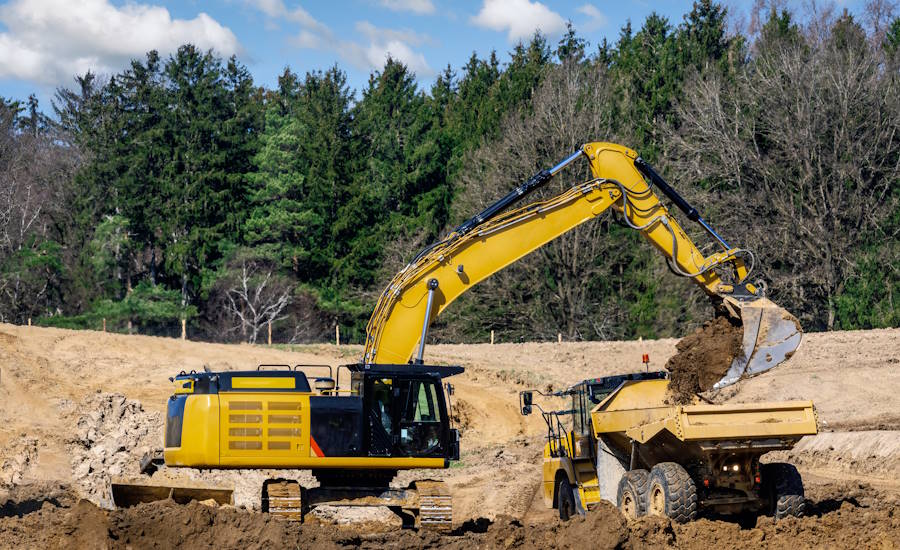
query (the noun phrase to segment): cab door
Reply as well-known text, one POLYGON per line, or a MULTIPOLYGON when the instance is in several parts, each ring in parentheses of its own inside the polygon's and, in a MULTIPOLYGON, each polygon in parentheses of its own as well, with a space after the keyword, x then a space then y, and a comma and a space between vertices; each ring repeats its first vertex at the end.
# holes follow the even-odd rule
POLYGON ((398 408, 396 404, 399 396, 399 390, 392 377, 373 377, 365 379, 365 395, 364 406, 366 417, 365 425, 367 426, 366 445, 369 456, 375 456, 388 457, 393 455, 393 451, 398 434, 397 426, 398 414, 398 408))
POLYGON ((400 457, 443 457, 447 455, 448 436, 446 410, 442 389, 439 384, 439 379, 424 377, 402 377, 394 375, 390 377, 373 377, 366 380, 365 401, 367 420, 367 447, 369 456, 400 457))
POLYGON ((398 385, 400 390, 399 431, 394 456, 415 457, 442 457, 446 455, 447 432, 446 434, 447 422, 442 388, 438 385, 440 380, 426 378, 401 380, 398 385))

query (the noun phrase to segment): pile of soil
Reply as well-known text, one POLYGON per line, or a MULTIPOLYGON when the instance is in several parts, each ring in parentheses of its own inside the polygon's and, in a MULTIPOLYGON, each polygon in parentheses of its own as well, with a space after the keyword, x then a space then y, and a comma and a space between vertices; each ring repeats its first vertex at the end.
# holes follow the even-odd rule
POLYGON ((24 433, 7 444, 6 450, 7 458, 0 463, 0 488, 14 487, 22 482, 35 462, 38 454, 39 440, 24 433))
POLYGON ((882 430, 870 430, 850 432, 824 432, 817 435, 804 437, 790 450, 769 452, 763 457, 766 462, 788 462, 807 470, 825 470, 861 476, 874 476, 880 478, 893 479, 900 470, 900 431, 882 430))
POLYGON ((672 547, 690 549, 763 547, 777 548, 856 547, 894 548, 900 543, 900 509, 893 507, 863 507, 851 501, 827 502, 812 508, 815 516, 774 522, 771 518, 760 518, 753 528, 742 528, 734 522, 703 519, 684 525, 674 524, 665 519, 647 517, 628 522, 612 505, 603 504, 583 518, 578 517, 566 523, 555 520, 529 525, 503 515, 492 521, 485 519, 469 520, 446 535, 428 531, 394 530, 377 532, 312 523, 299 524, 227 507, 218 508, 198 503, 179 505, 170 501, 140 505, 130 509, 107 512, 82 499, 71 507, 57 506, 47 501, 40 510, 21 517, 0 517, 0 547, 84 548, 261 548, 265 547, 366 548, 444 548, 462 550, 477 548, 569 549, 574 548, 649 548, 672 547))
POLYGON ((726 374, 734 358, 740 354, 742 345, 743 331, 742 327, 733 325, 729 320, 723 317, 719 317, 706 323, 692 334, 681 339, 676 345, 677 353, 667 361, 666 368, 671 374, 669 386, 669 399, 674 404, 688 404, 692 402, 696 394, 708 390, 726 374))
POLYGON ((72 475, 81 495, 97 505, 111 507, 110 479, 122 477, 134 477, 139 475, 139 460, 146 452, 162 447, 163 419, 161 413, 145 411, 141 403, 119 394, 97 393, 86 398, 78 407, 79 416, 75 426, 74 436, 69 443, 72 467, 72 475))

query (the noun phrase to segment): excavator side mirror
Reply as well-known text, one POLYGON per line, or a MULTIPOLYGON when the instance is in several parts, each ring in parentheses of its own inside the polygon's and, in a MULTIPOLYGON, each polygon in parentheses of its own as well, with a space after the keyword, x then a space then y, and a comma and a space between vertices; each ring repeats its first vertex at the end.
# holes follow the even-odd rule
POLYGON ((532 411, 533 396, 531 391, 524 391, 520 393, 521 403, 521 414, 524 416, 530 415, 532 411))

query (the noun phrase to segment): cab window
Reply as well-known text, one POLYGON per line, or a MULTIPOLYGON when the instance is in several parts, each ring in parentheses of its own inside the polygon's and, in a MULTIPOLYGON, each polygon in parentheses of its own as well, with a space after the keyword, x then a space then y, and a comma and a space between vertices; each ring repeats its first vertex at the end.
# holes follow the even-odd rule
POLYGON ((411 381, 409 393, 407 397, 407 404, 403 420, 415 422, 440 422, 440 410, 438 406, 435 384, 433 382, 419 381, 411 381))
POLYGON ((443 398, 436 381, 432 380, 407 380, 398 383, 402 386, 400 391, 402 407, 400 426, 399 450, 402 456, 442 456, 444 440, 444 429, 439 398, 443 398))

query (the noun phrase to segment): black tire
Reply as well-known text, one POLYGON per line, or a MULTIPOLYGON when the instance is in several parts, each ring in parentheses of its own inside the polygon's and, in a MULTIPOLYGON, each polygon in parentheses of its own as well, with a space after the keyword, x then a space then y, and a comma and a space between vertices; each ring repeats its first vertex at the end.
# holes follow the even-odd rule
POLYGON ((645 515, 647 508, 647 497, 650 479, 650 475, 647 470, 637 469, 625 473, 622 477, 618 486, 617 503, 619 510, 628 518, 633 519, 645 515))
POLYGON ((683 467, 673 462, 664 462, 656 465, 651 469, 647 499, 647 510, 649 514, 667 517, 678 523, 685 523, 696 519, 698 510, 698 496, 695 482, 683 467))
POLYGON ((770 514, 777 520, 789 517, 803 517, 806 512, 806 500, 801 476, 794 465, 786 463, 773 463, 769 464, 762 464, 760 469, 763 485, 766 489, 767 495, 770 500, 770 514))
POLYGON ((560 519, 567 522, 576 512, 574 496, 572 488, 567 478, 563 477, 558 483, 557 496, 558 510, 560 519))

